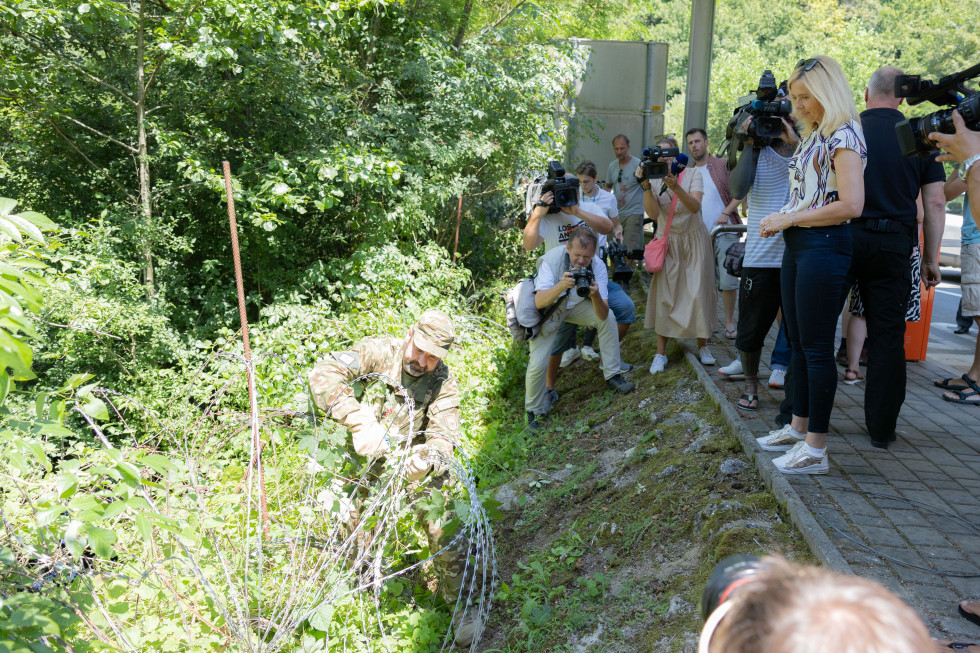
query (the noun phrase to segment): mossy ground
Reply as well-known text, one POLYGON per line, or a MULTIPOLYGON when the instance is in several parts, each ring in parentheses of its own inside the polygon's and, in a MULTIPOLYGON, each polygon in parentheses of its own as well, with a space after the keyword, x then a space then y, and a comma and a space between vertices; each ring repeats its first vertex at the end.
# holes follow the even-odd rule
POLYGON ((623 343, 624 359, 638 365, 630 377, 638 389, 625 397, 607 390, 597 364, 581 361, 561 372, 557 387, 561 397, 541 432, 528 434, 529 467, 507 488, 519 500, 495 526, 502 588, 480 649, 486 651, 693 651, 702 620, 696 607, 714 564, 731 553, 777 553, 805 563, 814 563, 804 541, 760 479, 717 409, 690 371, 679 345, 672 343, 666 372, 651 377, 645 369, 653 354, 655 337, 635 326, 623 343), (719 468, 726 459, 747 463, 736 473, 724 474, 719 468))

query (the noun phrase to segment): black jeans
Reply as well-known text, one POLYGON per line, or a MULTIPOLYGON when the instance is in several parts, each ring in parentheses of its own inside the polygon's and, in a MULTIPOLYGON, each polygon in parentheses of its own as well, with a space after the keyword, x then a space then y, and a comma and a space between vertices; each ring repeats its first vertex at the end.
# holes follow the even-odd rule
POLYGON ((736 346, 741 351, 754 352, 761 351, 767 336, 777 316, 781 303, 780 268, 743 268, 738 297, 738 315, 736 346))
POLYGON ((901 232, 878 232, 865 229, 860 221, 853 221, 852 226, 852 260, 848 276, 848 287, 856 281, 859 287, 867 323, 867 363, 865 397, 865 421, 871 438, 876 441, 889 442, 895 440, 895 427, 906 393, 906 369, 904 339, 906 323, 905 318, 911 291, 911 274, 910 259, 913 243, 911 225, 901 232))
POLYGON ((809 432, 828 433, 838 378, 834 354, 834 342, 837 320, 842 308, 846 290, 846 276, 851 262, 851 235, 848 225, 834 225, 827 227, 802 228, 792 227, 783 232, 786 246, 781 273, 781 287, 785 322, 792 350, 793 386, 793 414, 809 418, 809 432))

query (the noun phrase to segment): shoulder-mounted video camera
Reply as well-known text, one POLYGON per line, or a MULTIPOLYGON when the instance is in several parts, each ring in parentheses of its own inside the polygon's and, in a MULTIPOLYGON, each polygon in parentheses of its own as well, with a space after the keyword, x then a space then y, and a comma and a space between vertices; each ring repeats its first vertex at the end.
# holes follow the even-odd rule
POLYGON ((661 158, 673 158, 678 156, 680 152, 678 148, 665 148, 658 146, 647 146, 642 151, 641 167, 645 179, 662 179, 669 173, 669 163, 658 160, 661 158))
POLYGON ((752 93, 739 99, 738 106, 733 112, 726 129, 726 147, 728 154, 728 166, 730 170, 735 168, 737 153, 742 150, 747 139, 753 138, 753 147, 761 150, 780 137, 783 127, 782 118, 791 115, 792 105, 789 99, 785 80, 777 86, 772 70, 766 69, 761 76, 758 88, 752 93), (746 132, 740 132, 741 126, 749 116, 753 118, 746 132))
POLYGON ((980 76, 980 63, 963 71, 942 77, 938 83, 922 78, 918 75, 898 75, 895 80, 895 96, 907 99, 909 106, 925 101, 948 108, 915 118, 910 118, 897 124, 895 128, 903 154, 907 157, 926 157, 934 155, 939 146, 928 139, 928 134, 935 132, 950 134, 956 133, 952 117, 953 109, 958 110, 968 128, 974 131, 980 131, 980 92, 968 88, 965 82, 980 76))
POLYGON ((553 196, 548 206, 548 213, 558 213, 560 209, 578 205, 580 182, 578 178, 573 175, 568 175, 560 161, 552 161, 548 163, 547 176, 538 176, 530 185, 526 193, 525 215, 529 216, 534 207, 540 203, 542 195, 548 192, 552 192, 553 196))

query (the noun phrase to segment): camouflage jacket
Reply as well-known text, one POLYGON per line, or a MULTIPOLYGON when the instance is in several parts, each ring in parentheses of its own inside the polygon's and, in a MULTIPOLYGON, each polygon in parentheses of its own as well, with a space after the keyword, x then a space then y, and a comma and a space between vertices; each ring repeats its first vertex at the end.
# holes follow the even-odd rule
POLYGON ((406 434, 408 430, 408 411, 404 408, 405 398, 381 379, 366 381, 358 399, 350 382, 363 375, 374 372, 382 374, 402 384, 415 403, 415 419, 412 432, 426 431, 425 440, 434 436, 445 438, 455 445, 459 443, 459 394, 457 382, 446 364, 441 361, 433 372, 416 378, 404 373, 402 365, 402 338, 364 338, 349 350, 330 353, 316 364, 309 377, 313 398, 317 406, 326 411, 332 406, 329 416, 350 428, 348 418, 360 408, 369 406, 379 423, 390 428, 392 433, 406 434))

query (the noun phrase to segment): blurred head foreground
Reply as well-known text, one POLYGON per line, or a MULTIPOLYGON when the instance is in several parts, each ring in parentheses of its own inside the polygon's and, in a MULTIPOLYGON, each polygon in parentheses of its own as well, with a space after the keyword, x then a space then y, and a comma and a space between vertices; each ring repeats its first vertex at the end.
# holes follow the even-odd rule
POLYGON ((932 650, 933 646, 928 631, 916 612, 884 587, 863 578, 839 574, 814 567, 795 566, 780 558, 769 557, 762 560, 760 572, 731 592, 731 597, 720 605, 708 619, 702 632, 699 651, 703 653, 919 653, 932 650))

